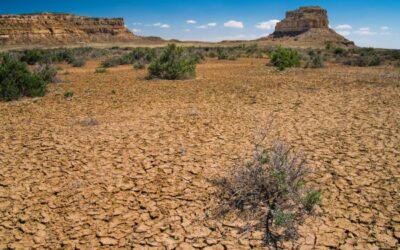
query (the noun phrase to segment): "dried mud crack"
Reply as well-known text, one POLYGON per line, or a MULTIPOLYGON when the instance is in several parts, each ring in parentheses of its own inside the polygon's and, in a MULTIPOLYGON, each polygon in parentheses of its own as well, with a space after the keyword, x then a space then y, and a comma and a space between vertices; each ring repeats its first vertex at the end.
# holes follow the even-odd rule
POLYGON ((210 60, 198 66, 198 79, 182 81, 144 80, 145 70, 132 70, 130 66, 117 67, 104 74, 93 74, 99 62, 90 62, 83 68, 71 68, 64 64, 59 76, 69 84, 51 85, 48 96, 38 99, 28 99, 0 104, 0 249, 51 248, 107 249, 111 248, 132 249, 262 249, 262 232, 256 232, 240 237, 234 221, 202 220, 213 200, 210 195, 214 189, 207 180, 222 173, 226 168, 249 157, 252 147, 251 143, 258 125, 264 121, 266 113, 275 113, 273 136, 285 139, 308 156, 308 164, 313 170, 312 179, 321 189, 323 199, 316 217, 309 218, 300 229, 301 236, 298 241, 286 244, 286 248, 296 247, 303 249, 399 249, 400 229, 400 180, 400 100, 399 69, 385 67, 361 68, 330 65, 323 69, 296 69, 280 73, 265 65, 265 59, 241 59, 237 61, 222 61, 210 60), (63 99, 64 90, 73 90, 75 94, 70 101, 63 99), (89 126, 84 122, 92 119, 97 122, 89 126))

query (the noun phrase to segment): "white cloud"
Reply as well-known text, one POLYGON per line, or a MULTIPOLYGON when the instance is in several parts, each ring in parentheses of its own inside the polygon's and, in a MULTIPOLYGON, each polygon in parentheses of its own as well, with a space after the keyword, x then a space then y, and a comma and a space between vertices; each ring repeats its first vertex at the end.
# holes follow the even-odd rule
POLYGON ((170 28, 170 25, 169 24, 165 24, 158 22, 159 23, 154 23, 153 26, 163 28, 170 28))
POLYGON ((342 25, 337 25, 335 29, 340 30, 351 30, 352 28, 352 26, 348 24, 340 24, 342 25))
POLYGON ((389 30, 389 27, 387 26, 382 26, 381 29, 382 30, 384 31, 389 30))
POLYGON ((371 31, 372 30, 368 27, 361 27, 359 30, 355 31, 356 34, 366 36, 376 35, 376 33, 371 31))
POLYGON ((272 19, 274 20, 264 21, 266 22, 261 22, 256 25, 256 28, 266 30, 270 30, 274 29, 276 25, 280 20, 272 19))
POLYGON ((186 32, 190 32, 192 30, 190 29, 185 29, 182 31, 186 32))
POLYGON ((239 21, 231 20, 229 21, 225 23, 224 22, 224 27, 232 28, 243 29, 244 27, 243 23, 239 21))
POLYGON ((132 25, 136 26, 140 26, 143 24, 139 22, 133 22, 132 25))
POLYGON ((198 22, 194 20, 187 20, 186 23, 189 24, 195 24, 198 22))
POLYGON ((343 36, 348 36, 352 33, 349 31, 343 30, 341 31, 337 31, 337 33, 343 36))
POLYGON ((209 24, 197 26, 196 28, 199 29, 206 29, 210 27, 214 27, 217 26, 217 23, 207 23, 209 24))
POLYGON ((135 33, 139 33, 142 31, 139 29, 134 28, 130 30, 135 33))

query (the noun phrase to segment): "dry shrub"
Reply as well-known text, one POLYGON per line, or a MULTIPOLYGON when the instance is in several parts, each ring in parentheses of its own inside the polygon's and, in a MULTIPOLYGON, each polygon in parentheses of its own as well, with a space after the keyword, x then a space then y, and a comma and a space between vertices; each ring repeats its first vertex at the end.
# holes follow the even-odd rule
POLYGON ((236 167, 231 169, 226 176, 215 181, 217 189, 216 195, 221 200, 216 212, 217 216, 224 216, 228 214, 233 214, 239 216, 246 224, 242 232, 247 232, 255 230, 262 230, 265 232, 264 237, 264 243, 278 248, 278 243, 283 240, 290 240, 298 238, 297 229, 298 225, 304 221, 304 217, 312 212, 314 207, 320 200, 320 192, 308 189, 306 185, 306 177, 309 171, 305 164, 305 160, 303 156, 293 151, 291 146, 279 140, 275 140, 269 148, 262 147, 260 143, 256 144, 253 157, 250 161, 242 167, 236 167))

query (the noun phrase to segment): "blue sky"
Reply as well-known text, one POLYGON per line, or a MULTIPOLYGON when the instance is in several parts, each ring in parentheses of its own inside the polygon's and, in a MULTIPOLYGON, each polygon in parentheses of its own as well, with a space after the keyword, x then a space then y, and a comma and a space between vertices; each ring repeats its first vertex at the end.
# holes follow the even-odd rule
POLYGON ((177 0, 173 1, 159 0, 146 1, 122 0, 98 0, 94 1, 82 0, 0 0, 0 14, 16 14, 38 12, 64 12, 82 15, 105 17, 124 17, 128 28, 138 34, 147 36, 151 35, 186 40, 194 40, 213 41, 235 39, 252 39, 267 35, 273 31, 274 23, 278 20, 283 19, 286 11, 295 9, 301 6, 318 5, 328 10, 330 26, 360 46, 368 46, 386 48, 400 48, 400 0, 311 0, 307 1, 295 0, 280 1, 276 0, 265 0, 261 1, 249 0, 177 0))

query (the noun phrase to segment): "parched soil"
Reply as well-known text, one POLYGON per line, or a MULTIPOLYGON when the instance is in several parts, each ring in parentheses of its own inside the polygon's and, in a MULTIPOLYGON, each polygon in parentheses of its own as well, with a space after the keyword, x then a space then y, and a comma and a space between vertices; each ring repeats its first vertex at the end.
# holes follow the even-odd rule
POLYGON ((261 248, 262 231, 240 235, 237 219, 208 219, 205 215, 215 204, 211 179, 224 174, 229 167, 242 162, 252 155, 253 139, 258 128, 270 117, 275 117, 269 139, 282 138, 307 155, 308 166, 314 171, 308 181, 322 191, 322 200, 315 217, 308 218, 300 229, 301 237, 295 242, 286 244, 284 248, 316 249, 399 249, 400 242, 400 69, 391 67, 361 68, 330 65, 323 69, 293 69, 280 73, 265 65, 266 59, 241 59, 237 61, 210 60, 198 66, 197 79, 181 81, 145 80, 146 70, 134 70, 131 65, 114 68, 103 74, 93 73, 100 62, 91 62, 83 68, 71 68, 63 64, 59 76, 63 83, 51 85, 48 94, 42 98, 0 103, 0 249, 12 248, 83 249, 238 249, 261 248), (66 90, 75 92, 71 100, 63 97, 66 90))

